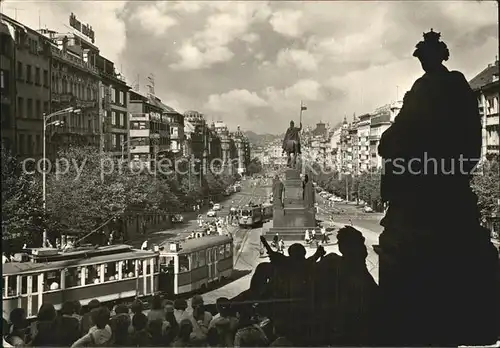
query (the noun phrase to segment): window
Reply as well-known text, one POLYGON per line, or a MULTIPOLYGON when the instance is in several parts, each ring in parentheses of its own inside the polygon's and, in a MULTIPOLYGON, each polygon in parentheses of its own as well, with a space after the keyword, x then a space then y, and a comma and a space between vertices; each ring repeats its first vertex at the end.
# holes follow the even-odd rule
POLYGON ((125 128, 127 128, 127 124, 128 122, 127 117, 127 113, 125 112, 123 113, 122 114, 122 121, 121 125, 125 128))
POLYGON ((219 251, 219 255, 218 260, 220 260, 224 259, 225 248, 224 245, 222 245, 218 247, 219 251))
POLYGON ((111 134, 111 139, 112 143, 111 145, 112 149, 115 149, 118 145, 117 136, 115 134, 111 134))
POLYGON ((115 89, 111 87, 110 91, 111 95, 111 102, 114 103, 116 102, 116 91, 115 89))
POLYGON ((34 274, 36 275, 32 275, 32 293, 37 293, 38 291, 38 275, 34 274))
POLYGON ((230 243, 225 245, 225 257, 228 258, 231 256, 232 252, 231 248, 231 244, 230 243))
POLYGON ((191 265, 191 269, 195 269, 199 267, 199 263, 198 252, 193 252, 195 253, 191 254, 192 263, 191 265))
POLYGON ((27 294, 28 280, 28 276, 21 276, 21 295, 23 295, 27 294))
POLYGON ((48 87, 49 85, 48 70, 44 70, 43 73, 43 85, 44 87, 48 87))
POLYGON ((42 118, 41 102, 40 100, 36 100, 35 103, 35 118, 42 118))
POLYGON ((32 79, 32 69, 31 65, 26 65, 26 81, 27 83, 31 83, 33 82, 32 79))
POLYGON ((41 85, 41 71, 39 67, 36 67, 35 70, 35 84, 37 85, 41 85))
POLYGON ((119 91, 119 103, 122 105, 124 105, 124 93, 123 91, 119 91))
POLYGON ((135 260, 124 260, 122 266, 122 279, 129 278, 133 278, 135 275, 135 260))
POLYGON ((100 87, 100 98, 103 100, 105 96, 105 87, 106 86, 102 85, 100 87))
POLYGON ((24 154, 25 152, 25 138, 24 134, 20 134, 19 137, 19 152, 20 154, 24 154))
POLYGON ((27 98, 27 118, 33 118, 33 99, 29 98, 28 100, 27 98))
POLYGON ((118 263, 116 262, 111 262, 104 265, 105 269, 105 281, 111 281, 118 280, 118 263))
POLYGON ((17 64, 17 73, 18 79, 23 79, 23 65, 22 63, 18 61, 17 64))
POLYGON ((8 280, 7 295, 10 296, 16 296, 17 294, 17 276, 13 275, 9 276, 8 275, 8 280))
POLYGON ((5 77, 8 75, 5 73, 4 74, 4 70, 1 70, 0 73, 1 73, 0 80, 0 88, 3 89, 4 89, 6 85, 5 81, 5 77))
POLYGON ((49 103, 50 102, 47 101, 43 102, 43 113, 46 113, 46 115, 49 111, 49 103))
POLYGON ((24 98, 20 97, 18 97, 18 102, 17 109, 18 117, 21 118, 25 117, 24 110, 24 98))
POLYGON ((81 282, 81 267, 70 267, 65 270, 65 288, 69 288, 78 286, 82 285, 81 282))
POLYGON ((30 133, 28 136, 27 134, 27 153, 29 154, 33 154, 33 148, 34 146, 33 141, 33 137, 30 133))
POLYGON ((59 271, 48 271, 50 272, 45 272, 44 287, 44 291, 56 290, 60 289, 61 279, 61 272, 59 271))
POLYGON ((86 285, 91 284, 96 284, 100 283, 100 265, 90 265, 86 267, 85 276, 85 283, 86 285))
POLYGON ((206 258, 205 249, 204 251, 200 251, 198 256, 199 263, 199 267, 202 267, 206 265, 206 258))
POLYGON ((116 113, 117 112, 113 111, 111 113, 111 123, 112 125, 116 125, 116 113))
POLYGON ((188 272, 190 269, 189 260, 189 256, 187 255, 179 255, 179 273, 186 272, 188 272))

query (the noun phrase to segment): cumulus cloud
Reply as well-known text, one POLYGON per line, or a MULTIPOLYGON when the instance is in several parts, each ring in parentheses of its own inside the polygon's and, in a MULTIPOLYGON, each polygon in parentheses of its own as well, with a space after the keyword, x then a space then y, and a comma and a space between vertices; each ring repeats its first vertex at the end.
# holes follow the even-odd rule
POLYGON ((231 126, 240 124, 243 129, 271 132, 282 132, 283 124, 296 117, 301 99, 309 106, 303 120, 312 123, 322 120, 334 125, 346 115, 364 113, 400 97, 422 73, 420 65, 411 55, 415 45, 430 28, 440 32, 452 55, 447 63, 448 68, 462 71, 469 80, 495 60, 498 50, 498 3, 484 1, 384 2, 332 1, 328 2, 200 1, 86 1, 29 1, 7 0, 2 3, 3 12, 14 18, 16 7, 21 8, 17 15, 19 21, 34 29, 38 28, 39 10, 42 26, 67 33, 69 13, 73 12, 79 19, 93 26, 96 36, 96 43, 105 57, 123 67, 130 82, 144 81, 146 76, 155 73, 156 94, 179 110, 197 110, 215 119, 222 118, 231 126))
POLYGON ((178 21, 173 17, 167 15, 163 12, 165 3, 155 4, 157 3, 152 3, 140 8, 133 14, 132 19, 136 21, 145 29, 149 32, 157 36, 165 34, 168 29, 173 26, 178 24, 178 21))
POLYGON ((318 68, 318 58, 309 52, 305 50, 291 49, 287 49, 280 51, 277 57, 277 63, 278 67, 294 67, 300 70, 309 71, 316 71, 318 68))
POLYGON ((302 33, 300 22, 303 16, 303 12, 296 10, 284 10, 282 11, 277 11, 273 13, 271 18, 270 23, 272 27, 276 32, 286 36, 293 37, 299 37, 302 33))

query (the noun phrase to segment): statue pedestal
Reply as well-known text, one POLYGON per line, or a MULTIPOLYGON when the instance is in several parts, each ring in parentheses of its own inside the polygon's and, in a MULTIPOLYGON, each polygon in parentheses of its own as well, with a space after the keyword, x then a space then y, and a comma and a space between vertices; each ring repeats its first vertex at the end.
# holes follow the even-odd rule
POLYGON ((305 230, 308 229, 310 230, 316 228, 315 207, 310 208, 306 207, 303 198, 302 180, 300 178, 300 171, 296 169, 292 169, 288 168, 285 172, 285 181, 283 182, 285 189, 284 194, 283 207, 274 207, 273 214, 273 227, 267 232, 272 236, 277 233, 286 241, 302 241, 305 237, 305 230))

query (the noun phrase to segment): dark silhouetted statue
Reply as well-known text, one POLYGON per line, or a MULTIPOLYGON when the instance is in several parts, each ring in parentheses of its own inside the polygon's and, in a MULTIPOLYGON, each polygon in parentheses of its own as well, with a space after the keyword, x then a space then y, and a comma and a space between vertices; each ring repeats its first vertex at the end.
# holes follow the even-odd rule
POLYGON ((314 207, 315 199, 315 192, 312 180, 310 180, 308 174, 305 174, 303 184, 303 196, 304 204, 306 208, 310 208, 314 207))
POLYGON ((481 123, 477 101, 466 79, 460 72, 448 70, 442 63, 450 58, 446 44, 440 41, 440 35, 431 29, 417 45, 413 55, 419 59, 425 74, 417 80, 404 98, 403 105, 392 126, 382 135, 378 150, 385 166, 381 184, 382 199, 390 206, 381 224, 385 228, 380 237, 380 289, 382 298, 383 316, 381 320, 386 326, 380 330, 386 333, 384 345, 481 345, 494 343, 499 332, 498 313, 498 302, 500 290, 496 281, 498 272, 498 254, 491 243, 489 232, 481 227, 476 197, 470 186, 472 172, 481 156, 481 123))
POLYGON ((302 129, 302 124, 300 124, 300 127, 295 127, 294 121, 290 121, 290 126, 287 130, 284 138, 282 146, 283 152, 287 154, 287 167, 292 168, 296 167, 297 160, 297 156, 301 153, 300 132, 302 129))
POLYGON ((278 175, 276 175, 273 181, 272 191, 273 195, 273 205, 274 207, 283 208, 283 201, 284 185, 282 181, 280 179, 278 175))

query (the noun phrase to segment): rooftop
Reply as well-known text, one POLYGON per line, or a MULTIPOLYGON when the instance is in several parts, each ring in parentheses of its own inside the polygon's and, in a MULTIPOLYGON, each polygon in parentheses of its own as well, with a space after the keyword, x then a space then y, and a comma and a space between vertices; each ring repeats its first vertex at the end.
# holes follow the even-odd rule
POLYGON ((498 58, 494 64, 490 64, 481 72, 472 79, 469 83, 473 90, 478 90, 485 86, 490 84, 494 82, 494 75, 497 75, 497 80, 498 82, 499 66, 499 61, 498 58))

